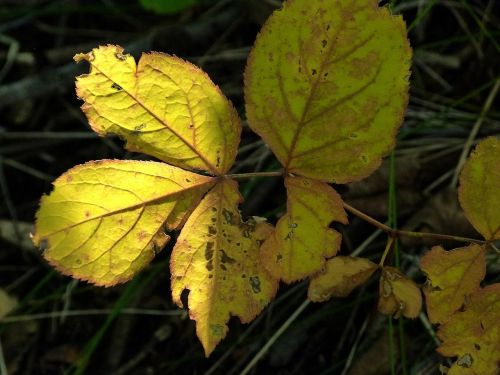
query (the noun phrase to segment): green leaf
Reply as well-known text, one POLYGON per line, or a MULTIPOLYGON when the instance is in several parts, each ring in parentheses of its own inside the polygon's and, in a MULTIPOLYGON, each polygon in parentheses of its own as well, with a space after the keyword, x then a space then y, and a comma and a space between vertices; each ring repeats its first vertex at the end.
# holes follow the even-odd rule
POLYGON ((247 114, 250 127, 264 139, 289 172, 329 182, 344 183, 364 178, 376 169, 394 145, 396 132, 402 121, 408 99, 408 82, 411 53, 404 22, 400 16, 392 16, 387 7, 378 8, 376 0, 341 0, 332 3, 320 0, 290 0, 283 3, 283 9, 275 12, 262 28, 249 58, 245 76, 245 93, 247 114))
POLYGON ((170 238, 164 231, 178 229, 203 195, 215 182, 214 178, 198 175, 163 163, 138 161, 100 160, 73 167, 54 182, 54 191, 48 196, 43 197, 37 217, 33 242, 44 251, 44 257, 62 273, 99 285, 109 286, 127 281, 148 264, 157 252, 161 250, 170 238))

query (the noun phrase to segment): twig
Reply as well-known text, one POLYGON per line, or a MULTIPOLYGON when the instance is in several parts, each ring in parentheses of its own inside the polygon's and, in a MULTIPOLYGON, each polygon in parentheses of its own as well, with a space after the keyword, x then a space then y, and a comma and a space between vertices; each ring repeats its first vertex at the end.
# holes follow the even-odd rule
POLYGON ((344 202, 343 203, 343 207, 348 211, 365 221, 369 222, 369 223, 387 233, 393 237, 404 236, 408 237, 425 238, 431 238, 441 240, 449 240, 461 242, 469 242, 478 244, 483 245, 487 243, 487 241, 481 240, 465 237, 450 235, 436 233, 418 232, 409 231, 396 229, 393 229, 368 215, 355 208, 344 202))
POLYGON ((251 173, 231 174, 225 175, 224 177, 236 179, 244 179, 256 177, 280 177, 284 175, 284 171, 276 171, 272 172, 255 172, 251 173))

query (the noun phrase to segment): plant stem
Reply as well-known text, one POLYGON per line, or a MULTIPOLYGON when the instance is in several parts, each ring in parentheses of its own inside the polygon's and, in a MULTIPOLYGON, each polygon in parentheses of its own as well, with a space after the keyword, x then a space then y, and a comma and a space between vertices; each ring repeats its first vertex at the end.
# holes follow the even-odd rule
POLYGON ((487 241, 481 240, 465 237, 450 235, 436 233, 418 232, 409 231, 396 229, 393 229, 364 213, 344 202, 343 203, 343 207, 348 211, 365 221, 366 221, 385 232, 392 237, 404 236, 408 237, 425 238, 431 238, 441 240, 451 240, 461 242, 469 242, 478 244, 483 245, 487 243, 487 241))
POLYGON ((225 177, 235 179, 246 179, 256 177, 281 177, 284 175, 284 171, 280 170, 282 171, 264 172, 243 173, 239 174, 228 174, 223 177, 225 177))

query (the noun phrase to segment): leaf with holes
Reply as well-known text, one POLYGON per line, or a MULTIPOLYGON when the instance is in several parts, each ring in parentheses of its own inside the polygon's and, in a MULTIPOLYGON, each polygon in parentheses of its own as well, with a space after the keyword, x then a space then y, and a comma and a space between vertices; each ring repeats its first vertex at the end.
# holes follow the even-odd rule
POLYGON ((464 310, 456 313, 444 324, 440 326, 437 334, 442 343, 438 350, 443 355, 447 357, 456 357, 457 359, 448 372, 449 375, 468 374, 494 375, 498 374, 500 361, 500 284, 496 283, 488 286, 478 291, 472 295, 464 310))
POLYGON ((364 258, 345 256, 336 256, 326 262, 326 267, 324 271, 311 279, 308 291, 308 298, 314 302, 320 302, 325 301, 333 297, 347 297, 352 291, 352 290, 366 282, 377 269, 378 265, 364 258))
POLYGON ((462 307, 464 303, 471 294, 478 289, 486 273, 485 252, 484 248, 477 245, 472 245, 465 247, 456 249, 449 251, 445 251, 442 247, 438 246, 433 247, 421 260, 421 268, 428 277, 428 281, 426 285, 423 289, 426 301, 427 311, 430 321, 434 323, 441 323, 445 321, 455 312, 462 307))
POLYGON ((54 189, 49 195, 42 198, 36 221, 34 243, 44 250, 44 257, 62 273, 99 285, 109 286, 127 281, 150 262, 157 251, 161 250, 170 238, 163 231, 179 228, 207 190, 214 184, 215 179, 188 172, 163 163, 139 161, 100 160, 73 167, 54 182, 54 189))
POLYGON ((196 332, 208 356, 225 336, 228 330, 227 323, 231 316, 238 316, 243 323, 251 322, 274 297, 279 283, 262 267, 259 257, 259 247, 272 231, 272 226, 258 219, 251 218, 246 222, 242 221, 237 205, 242 201, 236 182, 229 180, 222 180, 208 193, 186 222, 173 251, 171 258, 172 297, 175 303, 182 307, 181 296, 185 289, 189 289, 188 304, 191 318, 196 321, 196 332))
POLYGON ((476 230, 480 233, 488 240, 500 239, 500 196, 499 192, 500 182, 500 169, 499 165, 500 155, 500 139, 496 137, 489 137, 482 141, 473 152, 465 164, 460 176, 459 199, 466 216, 476 230))
POLYGON ((93 49, 89 54, 76 54, 75 61, 87 60, 91 65, 90 73, 77 78, 77 95, 86 102, 81 106, 94 131, 102 135, 110 133, 115 134, 126 140, 128 149, 148 154, 173 165, 193 170, 203 170, 218 175, 227 172, 235 158, 241 130, 238 116, 232 105, 224 96, 205 73, 195 66, 177 57, 155 52, 143 54, 137 65, 132 56, 124 54, 121 46, 109 45, 93 49))
POLYGON ((262 28, 249 58, 245 74, 245 97, 249 124, 269 145, 280 161, 289 172, 329 182, 344 183, 364 178, 380 166, 381 160, 394 146, 396 132, 402 121, 408 99, 408 82, 411 54, 404 23, 400 16, 392 16, 387 7, 378 7, 378 0, 341 0, 334 3, 308 0, 285 1, 282 10, 275 12, 262 28))
POLYGON ((392 315, 396 318, 403 316, 410 318, 416 318, 421 310, 422 302, 422 297, 419 288, 412 280, 408 278, 400 271, 393 267, 387 266, 383 268, 379 284, 379 297, 378 310, 383 314, 392 315))
POLYGON ((279 220, 273 233, 261 248, 261 258, 264 265, 274 276, 288 283, 300 280, 323 270, 327 258, 334 256, 340 247, 341 241, 341 234, 329 228, 330 224, 335 221, 347 224, 347 216, 343 208, 340 196, 328 185, 322 182, 300 177, 288 177, 284 179, 287 192, 287 213, 279 220))

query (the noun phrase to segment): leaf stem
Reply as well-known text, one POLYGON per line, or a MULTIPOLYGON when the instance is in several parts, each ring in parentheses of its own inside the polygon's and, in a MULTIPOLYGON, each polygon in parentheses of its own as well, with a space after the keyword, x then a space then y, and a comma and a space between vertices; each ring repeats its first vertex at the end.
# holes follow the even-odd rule
POLYGON ((280 177, 284 175, 284 170, 279 170, 281 171, 265 172, 241 173, 239 174, 228 174, 223 176, 223 177, 235 179, 246 179, 256 177, 280 177))
POLYGON ((431 238, 441 240, 449 240, 461 242, 468 242, 483 245, 487 243, 487 241, 481 240, 465 237, 450 235, 436 233, 418 232, 409 231, 396 229, 391 228, 368 215, 355 208, 344 202, 343 203, 343 207, 348 211, 356 216, 380 229, 385 232, 392 237, 404 236, 408 237, 425 238, 431 238))

